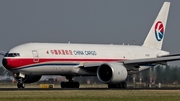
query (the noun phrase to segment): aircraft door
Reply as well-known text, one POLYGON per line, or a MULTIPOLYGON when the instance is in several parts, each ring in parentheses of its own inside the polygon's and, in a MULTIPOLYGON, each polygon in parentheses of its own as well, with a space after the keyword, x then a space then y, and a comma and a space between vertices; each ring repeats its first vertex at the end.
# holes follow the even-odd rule
POLYGON ((39 62, 39 58, 38 53, 36 50, 32 50, 33 58, 34 63, 35 62, 39 62))

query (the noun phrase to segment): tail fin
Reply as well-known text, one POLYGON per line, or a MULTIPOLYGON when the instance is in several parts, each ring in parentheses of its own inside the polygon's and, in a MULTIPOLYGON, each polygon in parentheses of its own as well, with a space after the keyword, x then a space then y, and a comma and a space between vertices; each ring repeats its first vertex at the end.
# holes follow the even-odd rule
POLYGON ((151 28, 142 46, 144 46, 152 48, 161 49, 162 47, 162 45, 165 33, 166 24, 168 16, 170 6, 170 2, 164 2, 164 3, 158 15, 151 28))

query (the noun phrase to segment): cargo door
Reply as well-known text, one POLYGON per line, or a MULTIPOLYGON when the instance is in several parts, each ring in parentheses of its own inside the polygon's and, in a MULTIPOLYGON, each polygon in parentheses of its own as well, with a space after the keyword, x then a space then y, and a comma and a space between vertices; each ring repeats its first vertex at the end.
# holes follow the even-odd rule
POLYGON ((32 50, 33 58, 34 63, 35 62, 39 62, 39 58, 38 53, 36 50, 32 50))

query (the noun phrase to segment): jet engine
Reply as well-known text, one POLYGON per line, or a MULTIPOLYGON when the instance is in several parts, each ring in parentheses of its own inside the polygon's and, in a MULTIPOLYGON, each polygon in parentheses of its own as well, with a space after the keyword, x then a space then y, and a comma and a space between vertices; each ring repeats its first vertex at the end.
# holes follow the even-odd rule
POLYGON ((100 81, 104 83, 110 84, 114 84, 119 83, 123 81, 127 78, 127 70, 123 65, 122 63, 105 63, 101 65, 98 67, 97 74, 97 76, 100 81))

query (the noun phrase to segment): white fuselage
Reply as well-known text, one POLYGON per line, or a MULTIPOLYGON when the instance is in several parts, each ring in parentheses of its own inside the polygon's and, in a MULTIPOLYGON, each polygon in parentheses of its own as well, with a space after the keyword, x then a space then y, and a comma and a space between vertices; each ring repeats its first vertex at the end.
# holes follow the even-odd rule
MULTIPOLYGON (((5 57, 8 61, 9 66, 7 69, 14 72, 20 72, 26 74, 50 75, 56 74, 59 75, 85 75, 97 75, 93 73, 90 73, 80 68, 83 64, 89 63, 108 62, 122 62, 125 60, 138 59, 149 58, 153 58, 158 56, 159 55, 166 55, 170 53, 168 52, 152 48, 145 47, 141 46, 121 45, 117 45, 87 44, 71 44, 49 43, 26 43, 28 44, 23 44, 15 47, 8 52, 11 53, 17 53, 21 54, 19 56, 11 57, 5 57)), ((149 68, 149 66, 145 67, 143 65, 143 68, 138 69, 141 71, 145 69, 149 68)))

